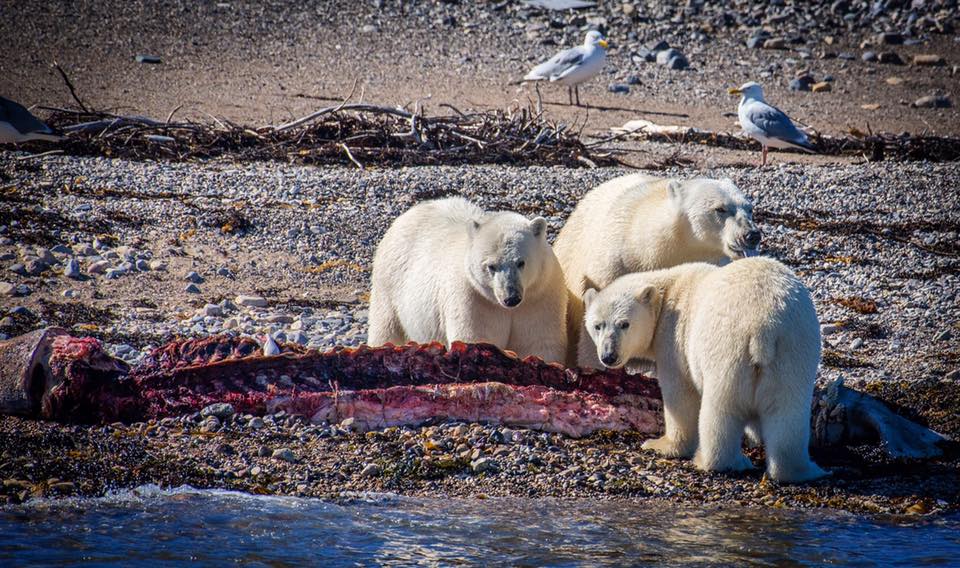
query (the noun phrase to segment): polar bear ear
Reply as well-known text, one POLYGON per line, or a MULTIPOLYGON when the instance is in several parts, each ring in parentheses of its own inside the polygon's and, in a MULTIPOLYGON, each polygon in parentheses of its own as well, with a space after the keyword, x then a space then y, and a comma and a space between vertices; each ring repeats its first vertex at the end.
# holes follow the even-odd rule
POLYGON ((468 233, 470 237, 475 236, 478 232, 481 226, 480 222, 476 220, 471 220, 468 224, 468 233))
POLYGON ((588 288, 583 294, 582 299, 585 306, 589 306, 597 296, 597 290, 593 288, 588 288))
POLYGON ((667 192, 670 200, 679 205, 682 201, 683 193, 683 187, 682 183, 678 180, 669 180, 667 187, 667 192))
POLYGON ((638 303, 652 305, 657 297, 657 290, 655 286, 651 285, 647 285, 635 294, 635 298, 638 303))
POLYGON ((542 217, 536 217, 530 222, 530 226, 534 236, 538 237, 542 237, 546 235, 547 221, 542 217))

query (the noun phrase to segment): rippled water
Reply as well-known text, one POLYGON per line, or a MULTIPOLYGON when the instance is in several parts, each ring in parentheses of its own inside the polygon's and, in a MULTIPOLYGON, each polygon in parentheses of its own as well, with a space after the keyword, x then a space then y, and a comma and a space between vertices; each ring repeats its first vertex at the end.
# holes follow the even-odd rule
POLYGON ((582 566, 638 564, 674 565, 733 564, 782 565, 786 563, 879 566, 955 565, 960 559, 960 517, 902 523, 829 512, 754 511, 735 508, 709 509, 651 504, 516 499, 442 500, 366 494, 343 504, 297 498, 252 496, 233 492, 145 487, 101 498, 32 502, 26 505, 0 508, 0 565, 144 565, 190 561, 203 566, 238 563, 269 566, 410 565, 525 565, 582 566))

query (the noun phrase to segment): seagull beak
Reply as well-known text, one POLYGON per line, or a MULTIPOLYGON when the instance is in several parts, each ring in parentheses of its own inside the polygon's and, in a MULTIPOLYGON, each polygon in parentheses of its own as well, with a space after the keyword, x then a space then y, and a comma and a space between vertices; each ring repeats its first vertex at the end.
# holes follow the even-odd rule
POLYGON ((598 45, 603 48, 608 48, 608 43, 606 40, 602 39, 598 41, 598 45))
POLYGON ((740 89, 738 88, 733 87, 727 89, 729 95, 738 95, 742 93, 740 89))

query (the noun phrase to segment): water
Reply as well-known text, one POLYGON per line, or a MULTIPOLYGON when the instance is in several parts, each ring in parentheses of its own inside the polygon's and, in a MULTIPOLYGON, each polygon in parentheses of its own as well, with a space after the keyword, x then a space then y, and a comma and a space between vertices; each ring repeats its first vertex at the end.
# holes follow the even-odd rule
POLYGON ((42 500, 0 508, 0 566, 53 565, 149 565, 191 562, 199 566, 235 564, 270 566, 423 565, 520 565, 587 566, 610 565, 757 565, 956 566, 960 559, 960 517, 905 522, 824 511, 809 512, 681 507, 657 504, 511 499, 464 500, 409 498, 384 495, 364 495, 343 504, 291 497, 263 497, 223 491, 145 487, 95 499, 42 500))

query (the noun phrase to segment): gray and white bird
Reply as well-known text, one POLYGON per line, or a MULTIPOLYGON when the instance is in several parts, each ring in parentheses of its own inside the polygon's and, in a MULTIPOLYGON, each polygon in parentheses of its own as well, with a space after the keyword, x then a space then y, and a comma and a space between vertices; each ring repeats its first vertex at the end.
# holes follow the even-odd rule
POLYGON ((17 144, 33 140, 58 141, 63 138, 29 112, 25 107, 11 100, 0 96, 0 144, 17 144))
POLYGON ((728 93, 741 95, 738 110, 738 116, 741 126, 745 133, 762 144, 762 165, 766 165, 768 148, 793 148, 813 153, 815 151, 806 134, 799 130, 785 113, 769 104, 764 99, 761 86, 755 82, 746 82, 738 88, 729 88, 728 93))
POLYGON ((549 60, 536 66, 524 77, 524 81, 542 81, 559 82, 568 87, 568 93, 570 104, 574 104, 574 92, 576 96, 576 106, 580 105, 578 85, 593 77, 603 68, 608 44, 599 31, 589 31, 586 35, 582 45, 559 52, 549 60))

